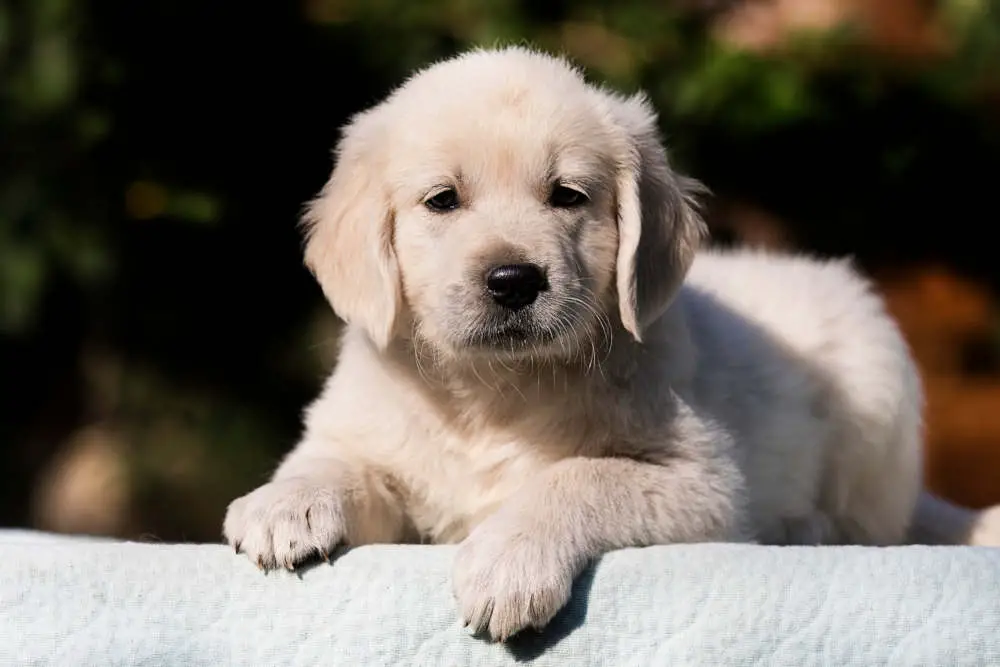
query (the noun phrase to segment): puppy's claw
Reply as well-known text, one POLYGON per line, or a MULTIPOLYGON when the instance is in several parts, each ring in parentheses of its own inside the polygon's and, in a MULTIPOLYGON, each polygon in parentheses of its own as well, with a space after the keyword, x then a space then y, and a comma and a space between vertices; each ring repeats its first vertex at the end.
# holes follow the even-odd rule
POLYGON ((237 540, 237 541, 234 542, 233 546, 234 552, 235 554, 239 554, 241 550, 241 542, 237 540))
POLYGON ((259 555, 256 561, 257 568, 263 571, 265 570, 265 568, 262 556, 259 555))
POLYGON ((330 562, 330 557, 328 552, 326 549, 320 548, 319 553, 323 560, 328 563, 330 562))

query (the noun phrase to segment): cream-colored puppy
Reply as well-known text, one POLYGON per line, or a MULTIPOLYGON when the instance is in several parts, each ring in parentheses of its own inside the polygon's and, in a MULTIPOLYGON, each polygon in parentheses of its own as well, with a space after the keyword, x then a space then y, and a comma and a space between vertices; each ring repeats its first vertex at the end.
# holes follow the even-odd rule
POLYGON ((497 639, 547 623, 566 602, 575 576, 597 556, 614 548, 669 543, 737 540, 776 544, 1000 543, 998 512, 976 514, 921 493, 921 384, 906 345, 877 297, 847 263, 746 252, 695 254, 706 230, 693 205, 698 186, 672 171, 657 134, 656 116, 643 96, 623 97, 588 84, 566 61, 521 48, 474 51, 419 72, 379 105, 354 117, 344 130, 333 175, 306 215, 306 260, 336 312, 348 323, 339 364, 306 416, 305 436, 268 483, 231 503, 223 528, 228 541, 264 568, 294 566, 343 544, 412 541, 459 542, 453 585, 463 619, 497 639))

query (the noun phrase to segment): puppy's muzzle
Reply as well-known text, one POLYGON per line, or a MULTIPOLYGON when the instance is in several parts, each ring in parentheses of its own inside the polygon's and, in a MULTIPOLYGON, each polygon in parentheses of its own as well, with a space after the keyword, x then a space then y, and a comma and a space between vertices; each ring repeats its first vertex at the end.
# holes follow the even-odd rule
POLYGON ((549 289, 547 277, 543 269, 536 264, 528 263, 498 265, 489 270, 486 275, 486 287, 493 300, 499 305, 511 311, 517 311, 529 305, 535 301, 540 293, 549 289))

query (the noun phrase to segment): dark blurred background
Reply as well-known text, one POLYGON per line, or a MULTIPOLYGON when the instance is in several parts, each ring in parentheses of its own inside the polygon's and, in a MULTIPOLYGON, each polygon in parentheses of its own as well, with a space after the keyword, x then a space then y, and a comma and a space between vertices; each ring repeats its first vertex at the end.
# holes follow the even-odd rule
POLYGON ((300 413, 333 363, 338 324, 301 262, 296 222, 301 205, 326 179, 338 126, 352 113, 374 103, 415 67, 477 44, 529 42, 570 54, 596 78, 626 89, 645 88, 655 100, 675 163, 712 187, 709 215, 715 240, 855 256, 886 295, 920 361, 929 393, 928 483, 942 494, 974 506, 1000 501, 1000 343, 996 230, 1000 163, 1000 8, 989 0, 761 0, 725 1, 577 0, 307 0, 251 3, 216 0, 1 0, 0 31, 0 525, 166 540, 217 540, 226 502, 261 482, 298 435, 300 413))

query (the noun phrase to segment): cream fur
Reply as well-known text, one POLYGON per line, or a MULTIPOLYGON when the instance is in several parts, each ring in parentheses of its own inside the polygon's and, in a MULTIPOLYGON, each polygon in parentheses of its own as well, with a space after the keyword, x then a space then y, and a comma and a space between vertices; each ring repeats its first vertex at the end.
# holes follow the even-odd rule
POLYGON ((694 203, 699 186, 673 172, 657 134, 655 114, 643 96, 623 97, 588 84, 566 61, 520 48, 474 51, 420 71, 379 105, 355 117, 345 129, 331 179, 306 212, 306 259, 336 312, 348 323, 339 363, 305 417, 305 433, 268 483, 231 503, 223 528, 228 541, 263 567, 293 566, 338 546, 397 541, 462 542, 455 563, 455 595, 465 622, 497 639, 547 623, 568 599, 572 580, 589 562, 610 549, 664 543, 737 540, 767 543, 892 545, 914 540, 1000 545, 1000 512, 974 513, 921 492, 922 388, 906 344, 868 284, 848 263, 749 251, 696 251, 705 232, 694 203), (528 261, 545 267, 550 288, 516 317, 497 310, 483 288, 483 273, 496 264, 528 261), (581 205, 560 208, 548 200, 557 183, 587 195, 581 205), (430 211, 424 201, 450 187, 459 199, 457 209, 430 211))

